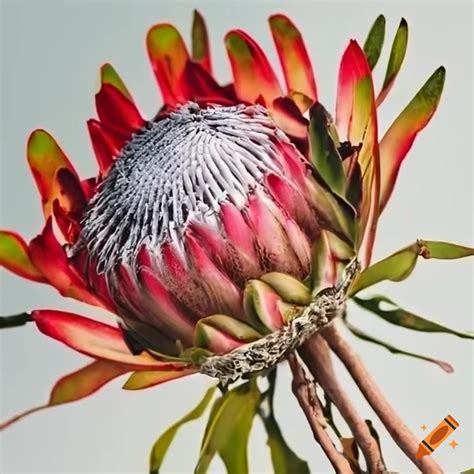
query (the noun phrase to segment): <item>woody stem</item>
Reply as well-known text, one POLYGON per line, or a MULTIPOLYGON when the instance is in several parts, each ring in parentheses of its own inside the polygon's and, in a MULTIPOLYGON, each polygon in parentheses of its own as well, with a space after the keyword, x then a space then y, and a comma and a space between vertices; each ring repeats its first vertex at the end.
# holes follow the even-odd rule
POLYGON ((307 378, 303 367, 298 360, 297 354, 291 353, 287 357, 293 375, 292 390, 300 405, 307 419, 313 433, 314 438, 321 446, 324 452, 334 468, 336 473, 341 474, 351 474, 352 470, 346 458, 340 453, 337 450, 325 429, 325 421, 321 404, 317 396, 314 383, 307 378))
POLYGON ((319 334, 315 334, 312 338, 307 341, 298 351, 314 378, 329 396, 348 425, 353 435, 365 458, 368 471, 371 473, 378 473, 383 472, 385 468, 377 441, 373 438, 367 425, 355 408, 350 399, 341 386, 338 381, 332 364, 330 353, 327 343, 319 334))
POLYGON ((416 454, 418 443, 415 437, 397 414, 378 387, 366 368, 358 354, 354 351, 348 342, 344 339, 336 325, 332 324, 327 327, 321 333, 329 345, 332 350, 343 363, 366 399, 382 422, 393 439, 410 460, 424 473, 441 473, 443 472, 439 465, 430 457, 426 456, 420 459, 416 459, 416 454))

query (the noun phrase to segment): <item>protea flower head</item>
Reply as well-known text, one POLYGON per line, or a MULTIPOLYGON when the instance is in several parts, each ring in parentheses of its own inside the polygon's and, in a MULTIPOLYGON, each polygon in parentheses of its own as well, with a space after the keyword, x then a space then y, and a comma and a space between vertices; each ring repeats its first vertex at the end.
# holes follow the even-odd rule
MULTIPOLYGON (((437 106, 444 81, 444 69, 439 67, 379 142, 377 108, 389 93, 402 62, 392 63, 381 91, 375 95, 371 72, 381 51, 369 35, 364 50, 352 39, 341 58, 334 118, 320 103, 312 65, 299 30, 282 14, 270 17, 270 27, 286 82, 281 85, 263 51, 251 37, 237 29, 224 37, 233 75, 232 84, 220 85, 213 75, 208 38, 203 18, 195 12, 191 55, 178 31, 168 23, 154 26, 147 35, 148 54, 163 98, 163 106, 153 118, 144 119, 124 84, 110 64, 101 67, 101 87, 95 98, 98 118, 89 120, 88 127, 98 166, 97 175, 81 179, 63 150, 46 130, 35 130, 28 139, 27 158, 41 197, 46 226, 28 245, 19 235, 8 231, 1 232, 0 263, 20 276, 54 286, 61 294, 106 309, 118 316, 118 328, 76 315, 52 310, 38 310, 15 320, 33 320, 44 333, 100 361, 111 361, 101 382, 125 372, 136 371, 127 387, 140 388, 198 371, 200 357, 226 353, 284 327, 322 288, 335 285, 347 263, 358 253, 365 269, 369 264, 378 218, 391 194, 401 164, 418 133, 429 121, 437 106)), ((397 47, 403 60, 405 44, 397 47)))

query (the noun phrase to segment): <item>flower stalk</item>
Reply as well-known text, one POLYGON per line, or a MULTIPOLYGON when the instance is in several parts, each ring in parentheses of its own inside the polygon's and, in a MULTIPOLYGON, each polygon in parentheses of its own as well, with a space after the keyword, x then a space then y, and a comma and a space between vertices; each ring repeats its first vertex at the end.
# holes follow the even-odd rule
MULTIPOLYGON (((369 373, 359 356, 350 345, 343 337, 338 329, 335 325, 331 325, 324 330, 323 335, 332 350, 343 363, 366 399, 381 421, 393 439, 410 460, 424 473, 439 473, 443 472, 439 465, 430 457, 426 456, 421 459, 416 459, 416 453, 418 445, 417 440, 389 403, 369 373)), ((311 346, 312 341, 308 342, 311 346)))
POLYGON ((385 468, 377 442, 372 436, 367 425, 363 419, 359 414, 348 396, 344 391, 337 378, 333 367, 329 348, 326 342, 320 334, 316 334, 298 349, 299 353, 315 380, 323 389, 337 408, 349 427, 353 435, 365 458, 367 467, 370 473, 384 472, 385 468))
POLYGON ((292 353, 288 357, 288 361, 293 375, 292 390, 300 405, 307 419, 313 433, 314 438, 320 445, 335 470, 337 474, 353 473, 348 461, 336 448, 325 429, 326 422, 325 421, 321 404, 317 396, 314 383, 307 378, 303 367, 298 360, 297 355, 292 353))

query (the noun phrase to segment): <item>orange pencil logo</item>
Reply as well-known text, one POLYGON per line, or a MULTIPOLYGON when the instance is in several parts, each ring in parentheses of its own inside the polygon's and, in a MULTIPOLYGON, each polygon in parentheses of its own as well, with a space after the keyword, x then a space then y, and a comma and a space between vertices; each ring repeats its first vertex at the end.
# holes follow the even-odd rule
POLYGON ((419 459, 426 455, 429 455, 442 444, 459 425, 459 423, 450 415, 449 415, 441 421, 429 434, 419 445, 416 455, 416 458, 419 459))

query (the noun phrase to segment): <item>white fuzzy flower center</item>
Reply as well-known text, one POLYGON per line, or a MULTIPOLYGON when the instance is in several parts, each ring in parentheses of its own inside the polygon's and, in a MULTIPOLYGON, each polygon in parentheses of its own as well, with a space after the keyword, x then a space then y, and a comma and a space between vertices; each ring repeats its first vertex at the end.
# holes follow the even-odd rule
POLYGON ((180 243, 183 231, 191 220, 215 226, 217 214, 222 203, 230 201, 239 208, 243 207, 250 192, 261 183, 263 175, 269 172, 282 173, 275 142, 286 138, 277 128, 264 107, 239 105, 230 107, 212 106, 201 108, 197 103, 189 103, 164 118, 151 122, 133 137, 123 150, 92 200, 83 224, 81 240, 97 260, 99 271, 109 270, 119 261, 131 262, 144 242, 150 248, 158 248, 165 240, 180 243))

